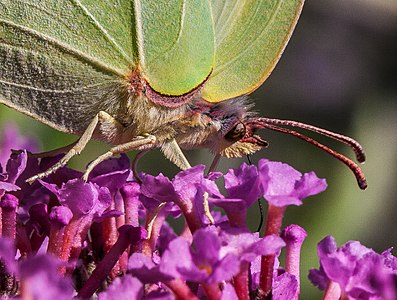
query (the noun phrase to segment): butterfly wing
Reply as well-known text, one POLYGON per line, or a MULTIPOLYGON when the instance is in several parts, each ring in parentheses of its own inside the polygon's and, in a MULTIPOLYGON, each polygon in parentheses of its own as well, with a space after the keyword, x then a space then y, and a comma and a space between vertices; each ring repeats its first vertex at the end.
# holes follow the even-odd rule
POLYGON ((230 0, 212 0, 212 8, 215 36, 215 59, 213 71, 202 92, 205 100, 212 102, 217 102, 252 92, 261 85, 270 74, 278 61, 292 33, 302 8, 303 0, 254 0, 250 1, 230 0))
POLYGON ((121 84, 123 76, 137 59, 136 50, 131 41, 134 28, 129 15, 133 10, 128 0, 118 4, 100 0, 94 5, 77 1, 25 1, 1 0, 0 5, 0 94, 0 101, 45 123, 59 130, 67 132, 81 133, 99 109, 109 105, 109 97, 118 100, 122 97, 121 84), (113 16, 111 21, 101 9, 108 9, 108 14, 113 16), (121 36, 127 36, 125 41, 121 36))
POLYGON ((140 14, 137 18, 138 46, 140 44, 140 62, 144 78, 156 92, 165 95, 179 96, 189 92, 204 82, 213 69, 214 51, 214 36, 210 5, 209 1, 184 0, 152 1, 136 1, 137 10, 140 14))
POLYGON ((213 67, 213 31, 209 1, 191 1, 152 1, 148 0, 134 1, 91 1, 87 0, 57 1, 46 0, 36 1, 0 0, 0 101, 57 129, 65 132, 82 133, 97 111, 103 110, 114 116, 125 110, 125 106, 128 99, 128 74, 137 69, 144 79, 159 93, 170 95, 181 95, 193 89, 207 78, 213 67))

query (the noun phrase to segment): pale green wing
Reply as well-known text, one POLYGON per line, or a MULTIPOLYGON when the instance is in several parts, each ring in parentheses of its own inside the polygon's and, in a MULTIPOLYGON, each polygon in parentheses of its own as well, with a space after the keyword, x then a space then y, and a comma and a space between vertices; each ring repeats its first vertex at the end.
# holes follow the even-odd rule
POLYGON ((154 90, 165 95, 182 95, 192 90, 204 82, 211 72, 214 58, 214 34, 209 0, 172 0, 164 1, 142 0, 136 2, 138 15, 137 21, 138 37, 140 49, 140 62, 144 76, 154 90))
POLYGON ((252 92, 263 83, 265 79, 269 76, 279 59, 291 35, 301 11, 304 0, 212 0, 212 10, 215 34, 215 59, 213 71, 203 90, 203 97, 208 101, 217 102, 252 92))
POLYGON ((58 1, 44 0, 36 1, 0 0, 0 101, 40 120, 60 130, 80 133, 98 110, 110 107, 114 110, 118 109, 117 103, 123 96, 122 81, 128 72, 137 62, 137 52, 135 40, 135 28, 133 4, 129 1, 58 1))

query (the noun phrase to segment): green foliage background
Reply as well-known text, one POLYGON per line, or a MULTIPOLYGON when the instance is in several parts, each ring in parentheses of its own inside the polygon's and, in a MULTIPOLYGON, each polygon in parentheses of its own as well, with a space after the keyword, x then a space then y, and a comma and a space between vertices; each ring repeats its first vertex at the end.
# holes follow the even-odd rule
MULTIPOLYGON (((254 156, 254 162, 263 157, 289 163, 303 173, 314 169, 319 177, 325 177, 329 185, 327 191, 320 195, 306 200, 303 206, 288 209, 284 225, 295 223, 307 229, 308 235, 302 251, 302 299, 317 299, 321 294, 307 281, 307 272, 310 267, 319 267, 316 255, 316 245, 324 236, 332 234, 341 245, 349 240, 357 240, 378 251, 397 245, 397 198, 397 23, 397 3, 392 0, 379 1, 373 0, 359 1, 358 0, 307 1, 295 32, 281 60, 270 78, 251 97, 262 116, 298 120, 352 136, 362 143, 367 153, 367 162, 363 167, 369 186, 366 191, 360 191, 351 172, 339 162, 311 146, 291 137, 265 131, 261 134, 270 142, 270 147, 254 156)), ((0 130, 6 122, 14 121, 24 135, 36 137, 41 144, 41 150, 48 150, 63 146, 73 141, 76 137, 59 133, 32 119, 0 105, 0 130)), ((161 172, 171 176, 178 171, 172 164, 164 159, 159 151, 154 151, 143 158, 138 168, 154 174, 161 172)), ((80 157, 73 159, 71 166, 82 170, 89 161, 106 151, 107 145, 92 141, 80 157)), ((211 158, 207 151, 192 151, 187 154, 192 164, 203 163, 209 165, 211 158)), ((323 138, 318 139, 352 158, 352 153, 342 145, 323 138)), ((219 164, 222 171, 238 166, 243 160, 224 160, 219 164)), ((251 211, 250 226, 254 230, 260 220, 255 206, 251 211)))

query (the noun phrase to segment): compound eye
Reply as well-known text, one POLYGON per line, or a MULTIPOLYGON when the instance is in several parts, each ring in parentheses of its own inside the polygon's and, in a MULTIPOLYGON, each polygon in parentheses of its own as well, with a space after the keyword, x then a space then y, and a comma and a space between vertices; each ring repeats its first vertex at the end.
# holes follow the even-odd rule
POLYGON ((246 132, 246 128, 244 124, 240 122, 241 123, 237 123, 225 136, 225 139, 231 142, 235 142, 239 140, 244 136, 246 132))

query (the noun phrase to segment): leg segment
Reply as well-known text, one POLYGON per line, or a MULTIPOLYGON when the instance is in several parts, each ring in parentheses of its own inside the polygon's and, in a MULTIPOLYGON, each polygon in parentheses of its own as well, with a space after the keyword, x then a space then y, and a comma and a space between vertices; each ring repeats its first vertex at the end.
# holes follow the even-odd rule
POLYGON ((132 141, 112 147, 109 151, 100 156, 89 164, 83 176, 83 180, 87 182, 89 174, 92 171, 95 166, 109 158, 110 158, 115 155, 129 151, 139 149, 140 147, 148 145, 153 144, 156 142, 156 137, 152 135, 148 135, 147 137, 139 136, 133 139, 132 141))
MULTIPOLYGON (((114 135, 121 134, 123 127, 118 121, 108 114, 106 112, 100 111, 94 118, 90 123, 78 141, 68 146, 51 151, 47 152, 46 153, 51 155, 55 154, 60 153, 61 150, 67 150, 67 152, 63 158, 57 163, 46 171, 29 178, 26 180, 29 184, 35 181, 35 180, 43 178, 53 173, 62 167, 66 165, 71 158, 78 154, 80 154, 87 144, 92 137, 94 132, 99 124, 103 125, 112 130, 114 135)), ((109 138, 105 135, 103 135, 104 139, 109 138)), ((39 155, 42 157, 45 153, 39 155)))
POLYGON ((52 157, 62 153, 68 152, 72 148, 76 145, 78 141, 76 141, 70 144, 59 148, 44 152, 36 153, 29 154, 30 157, 37 158, 52 157))

